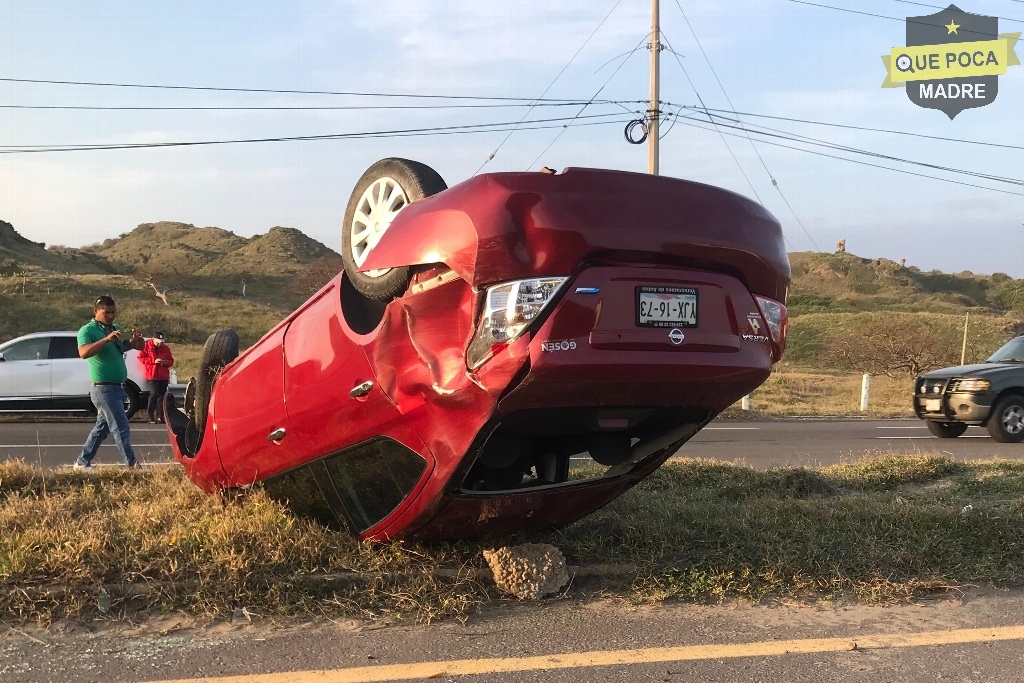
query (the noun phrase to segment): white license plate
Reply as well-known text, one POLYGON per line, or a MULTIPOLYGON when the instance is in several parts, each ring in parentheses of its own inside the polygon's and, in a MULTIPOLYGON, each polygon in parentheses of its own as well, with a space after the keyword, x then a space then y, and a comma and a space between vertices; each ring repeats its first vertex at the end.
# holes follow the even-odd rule
POLYGON ((641 286, 637 288, 636 315, 636 324, 641 327, 698 327, 698 291, 694 288, 654 286, 641 286))
POLYGON ((936 412, 941 411, 941 399, 925 399, 925 410, 928 412, 936 412))

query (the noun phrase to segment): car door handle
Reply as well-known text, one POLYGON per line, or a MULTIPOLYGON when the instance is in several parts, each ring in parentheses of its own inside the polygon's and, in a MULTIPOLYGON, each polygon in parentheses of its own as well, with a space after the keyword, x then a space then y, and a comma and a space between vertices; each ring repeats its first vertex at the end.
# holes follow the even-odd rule
POLYGON ((350 397, 355 398, 359 398, 368 394, 372 389, 375 384, 371 381, 365 381, 359 384, 358 384, 350 390, 350 397))
POLYGON ((275 428, 267 437, 268 441, 273 442, 277 442, 283 439, 286 434, 286 430, 283 428, 275 428))

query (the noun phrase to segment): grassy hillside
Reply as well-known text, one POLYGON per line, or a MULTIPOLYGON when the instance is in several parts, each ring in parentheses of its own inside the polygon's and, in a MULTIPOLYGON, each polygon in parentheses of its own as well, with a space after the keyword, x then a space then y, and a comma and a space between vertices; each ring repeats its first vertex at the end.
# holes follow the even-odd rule
POLYGON ((266 235, 257 235, 238 249, 210 263, 199 271, 200 275, 217 276, 232 276, 259 275, 274 277, 283 275, 291 276, 301 271, 310 263, 319 259, 337 256, 335 252, 293 228, 273 227, 266 235))
POLYGON ((977 275, 968 271, 951 275, 938 271, 923 271, 913 266, 907 267, 886 259, 866 259, 847 253, 830 254, 805 252, 790 253, 793 280, 789 300, 790 313, 794 316, 813 312, 898 311, 961 314, 971 310, 999 315, 1010 313, 1024 313, 1024 280, 1016 280, 1005 274, 977 275))
POLYGON ((31 331, 76 329, 89 320, 96 297, 102 294, 113 296, 118 304, 118 322, 127 328, 136 327, 148 334, 160 330, 176 343, 202 344, 214 331, 228 327, 236 329, 245 343, 252 343, 292 310, 291 302, 273 304, 250 297, 223 297, 172 291, 167 294, 170 305, 166 305, 156 297, 148 284, 128 275, 94 275, 60 276, 44 273, 36 273, 20 277, 0 277, 0 339, 5 340, 31 331))
POLYGON ((107 294, 117 299, 121 324, 142 329, 148 334, 160 329, 177 344, 202 344, 210 333, 228 327, 238 330, 244 343, 252 343, 299 304, 316 287, 332 274, 322 271, 322 264, 338 258, 336 253, 294 229, 278 227, 248 239, 216 227, 199 228, 174 221, 143 224, 128 233, 82 249, 58 246, 49 248, 22 238, 9 224, 0 223, 0 267, 0 304, 0 340, 33 331, 77 328, 89 319, 96 296, 107 294), (167 305, 157 295, 157 291, 167 296, 167 305))
POLYGON ((26 267, 35 267, 57 273, 73 273, 100 272, 110 269, 100 262, 91 263, 86 259, 69 258, 65 251, 51 251, 46 249, 44 244, 33 242, 21 236, 10 223, 0 221, 0 275, 12 274, 26 267))
POLYGON ((951 274, 908 267, 886 259, 869 259, 846 253, 831 254, 799 252, 790 254, 793 278, 789 299, 790 333, 785 367, 837 371, 854 371, 851 352, 856 345, 878 345, 880 341, 905 347, 903 352, 928 346, 928 353, 922 353, 924 366, 958 365, 961 359, 965 320, 969 316, 965 362, 981 361, 1019 330, 1024 316, 1024 280, 1016 280, 1005 274, 980 275, 969 272, 951 274))
POLYGON ((85 253, 97 255, 129 272, 137 272, 152 276, 189 274, 198 272, 207 265, 242 248, 247 244, 247 240, 223 229, 213 227, 199 228, 186 224, 173 222, 159 222, 140 225, 129 233, 83 249, 85 253))

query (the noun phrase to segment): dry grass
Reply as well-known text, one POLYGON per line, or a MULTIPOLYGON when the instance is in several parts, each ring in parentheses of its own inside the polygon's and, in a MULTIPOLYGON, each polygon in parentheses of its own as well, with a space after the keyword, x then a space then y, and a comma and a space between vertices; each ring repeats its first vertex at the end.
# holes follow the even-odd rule
POLYGON ((860 415, 879 418, 898 417, 912 417, 913 378, 895 379, 885 376, 873 376, 870 381, 869 410, 863 414, 860 409, 862 374, 833 374, 810 371, 798 371, 783 369, 773 373, 765 383, 751 394, 751 411, 742 411, 738 403, 725 412, 729 417, 756 416, 843 416, 860 415))
POLYGON ((471 573, 441 579, 433 575, 438 566, 459 567, 459 558, 447 549, 426 554, 401 545, 367 546, 305 520, 294 518, 261 493, 248 496, 244 504, 221 507, 217 500, 198 491, 178 469, 135 473, 113 470, 86 475, 68 471, 49 473, 18 463, 0 464, 0 615, 40 621, 101 612, 98 600, 102 589, 112 599, 111 613, 126 613, 155 609, 211 616, 244 605, 261 614, 330 611, 358 615, 413 614, 422 619, 463 614, 486 594, 471 573))
POLYGON ((202 354, 203 345, 199 344, 191 344, 175 343, 168 339, 175 361, 175 369, 180 383, 187 383, 190 377, 197 375, 202 354))
MULTIPOLYGON (((627 564, 636 568, 634 576, 607 580, 602 588, 639 600, 852 595, 864 600, 898 600, 967 583, 1020 584, 1024 578, 1024 463, 992 462, 961 464, 937 456, 892 456, 822 469, 788 468, 763 471, 711 461, 674 461, 602 510, 561 531, 502 540, 499 544, 532 541, 556 543, 574 565, 627 564)), ((193 487, 178 469, 133 473, 110 470, 91 476, 68 472, 48 473, 17 463, 0 464, 0 616, 42 622, 81 615, 138 618, 149 612, 178 611, 206 617, 223 616, 242 605, 259 614, 338 614, 426 620, 462 616, 497 596, 489 581, 480 579, 485 568, 480 543, 369 546, 292 516, 258 491, 225 508, 193 487)), ((571 590, 587 590, 587 582, 576 580, 571 590)))

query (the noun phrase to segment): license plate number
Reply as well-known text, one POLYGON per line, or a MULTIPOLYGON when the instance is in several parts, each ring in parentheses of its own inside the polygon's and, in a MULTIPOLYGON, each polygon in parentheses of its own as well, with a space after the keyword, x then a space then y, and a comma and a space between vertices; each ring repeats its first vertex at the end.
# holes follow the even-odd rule
POLYGON ((929 412, 937 412, 941 410, 941 399, 925 399, 925 410, 929 412))
POLYGON ((642 327, 698 327, 698 291, 694 288, 654 286, 641 286, 637 288, 636 313, 636 325, 642 327))

